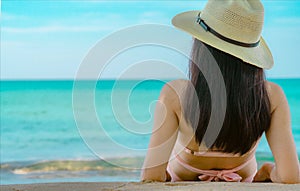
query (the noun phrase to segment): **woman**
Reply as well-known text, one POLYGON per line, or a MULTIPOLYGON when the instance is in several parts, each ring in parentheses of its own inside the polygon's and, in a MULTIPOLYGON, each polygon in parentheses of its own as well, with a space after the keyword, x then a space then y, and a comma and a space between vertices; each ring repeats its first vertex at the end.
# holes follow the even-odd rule
POLYGON ((209 0, 203 11, 191 11, 179 14, 174 17, 172 23, 180 29, 192 35, 194 39, 190 63, 190 82, 183 80, 171 81, 163 87, 155 112, 154 127, 141 176, 141 180, 166 181, 189 181, 193 180, 216 181, 240 181, 244 182, 261 181, 269 181, 281 183, 300 183, 298 158, 291 131, 290 117, 288 103, 282 90, 279 86, 264 79, 264 69, 270 69, 273 64, 273 58, 261 34, 264 13, 262 4, 259 0, 239 1, 225 1, 209 0), (257 172, 257 165, 255 157, 255 150, 264 131, 276 163, 265 163, 257 172), (213 70, 215 60, 218 70, 213 70), (210 59, 212 55, 214 60, 210 59))

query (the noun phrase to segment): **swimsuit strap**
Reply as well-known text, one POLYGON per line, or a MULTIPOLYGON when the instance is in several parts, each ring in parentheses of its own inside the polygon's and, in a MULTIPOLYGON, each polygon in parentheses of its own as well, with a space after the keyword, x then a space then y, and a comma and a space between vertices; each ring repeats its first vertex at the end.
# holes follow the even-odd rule
MULTIPOLYGON (((197 156, 204 156, 209 153, 213 155, 207 155, 210 157, 220 157, 220 152, 215 152, 199 151, 194 151, 186 147, 184 147, 184 151, 189 154, 191 154, 197 156)), ((258 144, 257 142, 257 144, 248 152, 252 152, 257 148, 258 144)), ((237 155, 233 155, 230 157, 240 157, 240 155, 236 154, 237 155)), ((223 155, 227 157, 229 155, 223 155)))
POLYGON ((229 170, 202 170, 194 167, 188 164, 178 155, 176 155, 176 158, 179 163, 180 164, 185 168, 195 173, 200 174, 198 177, 200 180, 209 181, 215 181, 224 180, 228 182, 239 182, 243 179, 242 178, 239 174, 235 173, 243 168, 248 164, 250 163, 251 159, 252 159, 256 156, 255 155, 244 163, 239 166, 229 170))
MULTIPOLYGON (((221 152, 215 152, 199 151, 194 151, 185 147, 184 150, 186 153, 191 154, 197 156, 206 156, 206 154, 210 153, 212 155, 207 155, 210 157, 216 156, 217 157, 223 157, 221 156, 220 155, 221 152)), ((236 155, 236 157, 241 157, 238 155, 236 155)), ((229 156, 227 155, 223 155, 227 157, 229 156)), ((235 157, 235 155, 232 156, 235 157)))

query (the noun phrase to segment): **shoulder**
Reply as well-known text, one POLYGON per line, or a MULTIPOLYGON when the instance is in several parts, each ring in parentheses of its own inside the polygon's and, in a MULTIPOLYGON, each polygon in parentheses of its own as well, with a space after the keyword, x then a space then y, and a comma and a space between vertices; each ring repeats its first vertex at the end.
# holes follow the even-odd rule
POLYGON ((277 107, 283 103, 286 103, 286 97, 282 88, 277 84, 273 82, 267 81, 266 82, 266 88, 269 96, 271 107, 271 112, 273 112, 277 107))
POLYGON ((175 98, 182 95, 184 89, 188 84, 189 80, 179 79, 177 80, 173 80, 168 82, 163 86, 161 91, 160 96, 161 97, 165 99, 175 98))
POLYGON ((180 101, 182 100, 185 87, 188 85, 189 81, 187 80, 181 79, 177 79, 179 80, 173 80, 166 83, 163 87, 160 94, 160 101, 164 102, 166 104, 170 104, 172 105, 174 109, 178 109, 179 106, 180 108, 180 101))

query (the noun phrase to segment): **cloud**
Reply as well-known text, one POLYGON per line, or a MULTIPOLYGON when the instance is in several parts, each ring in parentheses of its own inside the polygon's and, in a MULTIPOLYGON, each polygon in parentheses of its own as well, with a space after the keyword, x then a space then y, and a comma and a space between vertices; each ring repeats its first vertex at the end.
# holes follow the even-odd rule
POLYGON ((166 24, 170 24, 170 18, 162 12, 156 11, 146 11, 148 12, 144 12, 140 14, 138 21, 138 23, 157 23, 166 24))
POLYGON ((1 14, 1 22, 6 21, 18 21, 23 20, 23 21, 27 19, 29 19, 29 17, 24 15, 11 14, 3 12, 1 14))
POLYGON ((300 26, 300 17, 277 17, 275 18, 274 18, 273 22, 276 24, 285 25, 289 25, 295 27, 300 26))
POLYGON ((113 30, 113 27, 111 26, 70 26, 64 25, 66 26, 58 25, 52 25, 47 26, 29 27, 18 28, 16 27, 2 27, 2 32, 13 33, 40 33, 67 32, 93 32, 106 31, 113 30))
POLYGON ((24 42, 13 40, 8 40, 4 41, 2 40, 1 42, 2 50, 7 48, 8 47, 15 47, 13 48, 20 47, 24 47, 26 44, 24 42))
MULTIPOLYGON (((138 14, 133 19, 131 15, 112 13, 105 14, 101 13, 96 13, 94 12, 82 14, 71 17, 65 18, 58 20, 51 19, 45 22, 47 24, 36 26, 18 26, 20 25, 12 26, 9 23, 11 22, 4 23, 2 26, 2 32, 6 33, 18 34, 25 33, 23 34, 32 33, 63 33, 67 32, 72 33, 97 32, 108 32, 112 31, 129 26, 138 24, 149 23, 153 23, 170 24, 170 18, 162 12, 156 11, 149 11, 147 12, 142 12, 138 14)), ((18 15, 10 15, 6 14, 5 18, 7 22, 10 19, 19 20, 24 18, 18 15)), ((27 17, 27 23, 32 23, 32 21, 36 21, 36 18, 27 17)))
MULTIPOLYGON (((58 19, 54 19, 42 20, 41 22, 36 18, 30 17, 26 17, 27 21, 23 22, 23 26, 17 25, 12 25, 12 22, 7 22, 2 25, 2 32, 22 34, 21 33, 27 34, 25 33, 60 33, 71 32, 75 33, 94 32, 104 32, 102 31, 108 32, 125 26, 129 24, 128 19, 124 18, 119 14, 112 13, 106 14, 86 13, 88 14, 82 14, 71 17, 64 18, 58 19), (36 26, 33 25, 34 21, 40 23, 40 25, 36 26)), ((7 15, 7 13, 5 17, 6 21, 13 19, 15 20, 24 18, 22 16, 14 15, 7 15)))

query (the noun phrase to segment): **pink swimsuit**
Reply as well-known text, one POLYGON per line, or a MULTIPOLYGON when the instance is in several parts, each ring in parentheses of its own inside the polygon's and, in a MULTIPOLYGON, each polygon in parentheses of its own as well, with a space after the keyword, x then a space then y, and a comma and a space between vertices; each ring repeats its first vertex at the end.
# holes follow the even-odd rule
MULTIPOLYGON (((188 164, 178 155, 176 155, 175 160, 182 166, 190 171, 198 174, 198 179, 202 181, 217 181, 238 182, 252 182, 254 177, 256 173, 256 171, 250 176, 244 179, 238 174, 236 172, 240 170, 250 163, 253 160, 255 160, 255 155, 247 160, 246 162, 241 165, 229 170, 202 170, 194 167, 188 164)), ((184 181, 175 174, 172 170, 168 164, 167 170, 172 178, 171 182, 178 181, 184 181)), ((195 152, 185 148, 185 152, 198 156, 201 155, 199 152, 195 152)))

